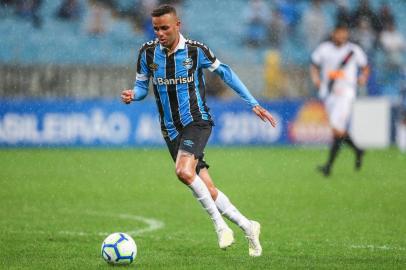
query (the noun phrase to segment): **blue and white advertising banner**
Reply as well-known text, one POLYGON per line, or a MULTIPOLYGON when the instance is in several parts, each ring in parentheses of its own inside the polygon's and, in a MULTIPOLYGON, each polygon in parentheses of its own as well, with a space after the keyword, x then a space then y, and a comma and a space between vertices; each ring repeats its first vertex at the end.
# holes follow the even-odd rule
MULTIPOLYGON (((155 102, 151 99, 126 105, 117 100, 44 100, 24 99, 22 100, 0 100, 0 146, 6 147, 15 146, 133 146, 139 147, 164 145, 160 129, 158 114, 155 102)), ((272 128, 270 124, 262 122, 242 101, 228 101, 208 100, 208 104, 215 123, 209 145, 277 145, 327 142, 330 135, 324 110, 320 103, 313 101, 295 101, 261 102, 262 106, 269 110, 277 120, 278 124, 276 128, 272 128)))

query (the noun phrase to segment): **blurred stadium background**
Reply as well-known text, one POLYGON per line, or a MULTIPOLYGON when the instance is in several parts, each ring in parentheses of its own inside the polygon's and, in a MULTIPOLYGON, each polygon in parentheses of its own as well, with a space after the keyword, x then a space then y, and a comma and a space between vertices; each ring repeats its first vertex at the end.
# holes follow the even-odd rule
POLYGON ((315 99, 316 91, 311 85, 308 74, 309 54, 319 42, 327 37, 334 24, 340 20, 347 20, 352 25, 352 40, 359 43, 368 54, 372 72, 367 87, 359 92, 365 102, 357 112, 358 117, 353 122, 364 130, 369 128, 367 118, 374 112, 380 116, 375 127, 379 134, 376 138, 357 137, 368 146, 386 147, 397 141, 405 147, 405 55, 406 5, 402 0, 347 1, 343 0, 300 1, 282 0, 272 1, 212 0, 208 1, 108 0, 2 0, 0 6, 0 93, 1 97, 0 122, 0 145, 161 145, 158 127, 151 93, 148 101, 129 108, 118 104, 118 96, 122 88, 132 87, 135 76, 135 65, 138 49, 142 43, 153 38, 149 15, 150 10, 158 4, 168 2, 177 5, 182 21, 182 32, 189 38, 201 40, 210 46, 220 60, 230 65, 239 75, 253 93, 265 103, 282 122, 277 130, 269 131, 252 121, 252 117, 233 92, 227 89, 217 77, 207 74, 207 94, 218 125, 211 141, 214 144, 311 144, 325 143, 330 137, 324 110, 315 99), (239 128, 245 129, 247 134, 236 134, 239 128), (232 115, 238 115, 239 121, 233 121, 232 115), (80 128, 84 126, 92 127, 93 131, 80 128))

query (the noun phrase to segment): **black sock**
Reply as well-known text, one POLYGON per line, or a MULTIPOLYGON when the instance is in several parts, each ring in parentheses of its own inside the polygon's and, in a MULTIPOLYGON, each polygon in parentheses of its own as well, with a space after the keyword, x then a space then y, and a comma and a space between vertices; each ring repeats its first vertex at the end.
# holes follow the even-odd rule
POLYGON ((329 169, 331 167, 342 145, 343 139, 339 137, 334 137, 334 140, 330 148, 330 151, 328 161, 326 165, 329 169))
POLYGON ((349 135, 347 135, 343 138, 343 142, 345 142, 347 144, 357 153, 361 151, 360 148, 357 147, 349 135))

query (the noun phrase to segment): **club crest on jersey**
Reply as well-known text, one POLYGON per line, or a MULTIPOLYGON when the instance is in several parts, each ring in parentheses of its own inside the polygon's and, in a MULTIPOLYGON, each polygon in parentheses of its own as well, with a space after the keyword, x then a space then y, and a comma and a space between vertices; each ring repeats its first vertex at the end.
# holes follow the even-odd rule
POLYGON ((187 69, 191 69, 193 66, 193 62, 192 58, 187 58, 183 61, 182 65, 187 69))
POLYGON ((158 69, 159 65, 155 63, 151 63, 150 65, 149 63, 149 67, 152 71, 156 71, 158 69))

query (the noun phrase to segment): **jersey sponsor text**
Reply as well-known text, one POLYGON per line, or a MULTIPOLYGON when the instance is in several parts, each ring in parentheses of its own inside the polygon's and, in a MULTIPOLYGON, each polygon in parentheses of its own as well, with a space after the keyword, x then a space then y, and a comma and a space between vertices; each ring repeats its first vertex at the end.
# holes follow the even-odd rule
POLYGON ((194 76, 192 75, 188 77, 182 77, 180 76, 176 78, 170 78, 170 79, 158 77, 153 79, 153 83, 155 84, 162 85, 170 85, 185 84, 189 83, 194 82, 194 76))

